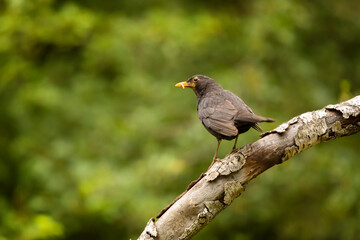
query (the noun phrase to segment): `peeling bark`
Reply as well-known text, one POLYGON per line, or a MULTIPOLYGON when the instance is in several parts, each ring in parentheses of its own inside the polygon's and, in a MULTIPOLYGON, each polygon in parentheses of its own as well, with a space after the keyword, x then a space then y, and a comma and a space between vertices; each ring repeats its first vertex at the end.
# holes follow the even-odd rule
POLYGON ((280 125, 276 129, 262 134, 262 138, 255 142, 244 146, 228 154, 225 158, 218 161, 193 184, 189 185, 188 189, 172 204, 163 210, 156 222, 153 218, 149 221, 139 239, 190 239, 205 226, 221 211, 231 204, 234 199, 240 196, 248 182, 269 168, 285 161, 297 154, 319 143, 340 137, 351 135, 360 131, 360 95, 345 102, 334 105, 329 105, 319 110, 302 114, 280 125))
POLYGON ((153 218, 151 218, 148 222, 144 230, 140 236, 139 239, 149 240, 154 239, 157 237, 157 232, 155 224, 155 219, 153 218))

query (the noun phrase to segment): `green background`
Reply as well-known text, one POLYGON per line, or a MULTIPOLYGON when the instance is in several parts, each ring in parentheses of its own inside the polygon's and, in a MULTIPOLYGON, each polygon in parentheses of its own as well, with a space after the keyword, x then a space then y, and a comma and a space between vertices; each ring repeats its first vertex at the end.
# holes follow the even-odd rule
MULTIPOLYGON (((136 239, 148 221, 185 189, 189 182, 197 178, 209 165, 216 147, 216 139, 206 131, 197 118, 195 95, 191 90, 175 88, 174 84, 196 74, 208 75, 241 97, 257 114, 277 119, 277 123, 261 124, 265 131, 269 130, 299 114, 360 95, 360 2, 329 0, 309 1, 267 0, 253 1, 128 0, 118 1, 83 0, 74 1, 46 0, 0 0, 0 240, 65 239, 136 239)), ((244 194, 194 238, 196 239, 357 239, 360 235, 360 134, 319 145, 264 173, 249 184, 244 194)), ((239 137, 238 146, 257 140, 258 132, 251 130, 239 137)), ((223 158, 231 149, 232 142, 223 141, 218 155, 223 158)))

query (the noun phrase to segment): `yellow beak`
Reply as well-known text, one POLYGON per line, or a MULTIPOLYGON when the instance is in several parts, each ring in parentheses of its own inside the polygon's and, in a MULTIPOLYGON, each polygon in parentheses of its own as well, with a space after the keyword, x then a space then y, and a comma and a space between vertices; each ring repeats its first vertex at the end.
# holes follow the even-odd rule
POLYGON ((175 85, 177 87, 183 87, 181 88, 189 87, 194 88, 195 86, 195 84, 191 82, 187 82, 185 80, 184 82, 180 82, 175 85))

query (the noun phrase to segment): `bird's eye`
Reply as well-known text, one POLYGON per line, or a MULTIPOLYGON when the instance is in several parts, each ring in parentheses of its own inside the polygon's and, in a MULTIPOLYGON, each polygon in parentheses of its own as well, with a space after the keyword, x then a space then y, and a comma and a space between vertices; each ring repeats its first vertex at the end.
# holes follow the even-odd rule
POLYGON ((199 80, 198 77, 194 77, 193 80, 193 82, 197 82, 199 80))

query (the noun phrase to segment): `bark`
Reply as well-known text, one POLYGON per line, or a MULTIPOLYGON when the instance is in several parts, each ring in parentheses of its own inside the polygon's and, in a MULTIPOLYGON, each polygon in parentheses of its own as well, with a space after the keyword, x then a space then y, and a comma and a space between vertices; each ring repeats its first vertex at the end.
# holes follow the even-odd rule
POLYGON ((285 161, 297 154, 319 143, 340 137, 352 135, 360 131, 360 95, 345 102, 334 105, 329 105, 319 110, 302 114, 293 118, 287 122, 283 123, 273 130, 262 134, 262 138, 255 142, 244 146, 228 154, 225 158, 218 161, 194 183, 189 185, 188 189, 159 214, 156 222, 154 218, 150 219, 139 239, 190 239, 211 221, 221 211, 231 204, 245 189, 246 184, 254 178, 269 168, 285 161))

